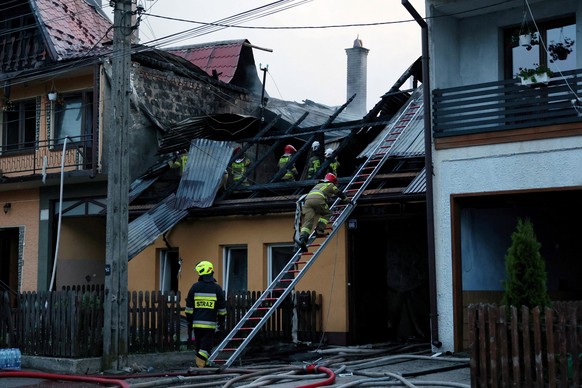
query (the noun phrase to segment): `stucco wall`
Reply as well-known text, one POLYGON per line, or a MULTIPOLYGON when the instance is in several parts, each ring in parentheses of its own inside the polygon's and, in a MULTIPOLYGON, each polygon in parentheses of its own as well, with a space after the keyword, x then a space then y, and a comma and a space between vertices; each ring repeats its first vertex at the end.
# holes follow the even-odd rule
POLYGON ((37 258, 38 246, 39 210, 39 195, 38 190, 33 189, 14 192, 0 192, 0 207, 3 207, 6 202, 11 203, 11 207, 8 213, 0 212, 0 217, 2 217, 2 228, 24 228, 23 254, 22 259, 21 266, 22 275, 20 281, 20 291, 35 291, 37 287, 37 278, 38 262, 37 258))
MULTIPOLYGON (((217 281, 223 285, 223 247, 231 245, 246 245, 248 249, 248 290, 263 291, 267 286, 267 244, 291 243, 293 232, 293 215, 287 215, 270 215, 192 219, 181 223, 168 233, 167 238, 170 245, 177 248, 183 261, 178 287, 184 296, 198 277, 192 269, 199 260, 209 260, 214 263, 217 281)), ((312 290, 323 295, 323 309, 322 314, 326 331, 335 332, 347 332, 347 277, 345 228, 331 240, 322 254, 296 287, 297 291, 312 290)), ((129 262, 129 290, 157 290, 159 277, 158 270, 157 249, 167 248, 164 242, 161 238, 129 262)))
POLYGON ((450 198, 452 194, 472 193, 549 188, 570 187, 582 185, 582 137, 568 137, 563 138, 515 143, 442 150, 434 154, 435 251, 436 258, 439 325, 439 336, 445 350, 454 351, 453 293, 452 286, 451 209, 450 198))
POLYGON ((56 278, 56 290, 60 289, 64 285, 77 285, 104 284, 106 225, 106 218, 99 216, 91 217, 66 217, 62 220, 56 278))

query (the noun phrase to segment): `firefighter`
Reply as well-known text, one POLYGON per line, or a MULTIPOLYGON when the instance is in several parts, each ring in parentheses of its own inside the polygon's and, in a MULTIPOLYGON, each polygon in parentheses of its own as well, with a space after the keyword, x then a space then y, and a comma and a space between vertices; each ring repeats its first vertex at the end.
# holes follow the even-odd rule
POLYGON ((338 174, 339 165, 340 165, 336 157, 332 157, 333 155, 334 150, 331 148, 329 148, 325 150, 325 158, 330 160, 330 162, 328 168, 328 172, 329 172, 337 176, 338 174))
POLYGON ((198 282, 194 283, 190 289, 186 298, 186 304, 185 311, 187 320, 192 326, 194 332, 196 355, 196 363, 197 367, 202 368, 207 365, 211 350, 213 345, 215 333, 224 328, 226 312, 226 305, 224 292, 220 285, 217 284, 213 276, 214 272, 212 263, 208 261, 201 261, 194 267, 199 276, 198 282))
POLYGON ((240 155, 237 155, 238 154, 241 150, 239 146, 235 151, 236 159, 231 165, 231 171, 233 183, 241 182, 241 185, 248 186, 249 184, 248 180, 243 178, 247 168, 251 163, 244 153, 240 155))
MULTIPOLYGON (((286 145, 284 149, 284 153, 279 160, 278 165, 280 170, 284 169, 286 165, 289 161, 293 155, 298 151, 291 145, 286 145)), ((281 180, 286 181, 296 180, 298 172, 294 164, 285 171, 285 174, 281 178, 281 180)))
POLYGON ((319 169, 321 165, 322 161, 320 150, 320 144, 317 140, 312 143, 312 153, 308 163, 307 179, 311 179, 315 178, 315 175, 319 169))
POLYGON ((306 196, 302 209, 303 223, 300 230, 299 247, 303 253, 307 251, 307 241, 312 231, 315 222, 317 221, 317 225, 315 229, 317 236, 322 236, 325 232, 325 228, 328 223, 331 213, 329 209, 328 201, 332 201, 336 197, 341 198, 344 203, 348 203, 349 201, 345 194, 337 188, 337 177, 331 173, 327 173, 324 179, 317 183, 306 196))
POLYGON ((180 168, 179 172, 181 176, 184 172, 187 164, 188 158, 188 153, 184 153, 180 154, 179 152, 176 152, 173 159, 169 162, 168 163, 171 169, 172 168, 180 168))

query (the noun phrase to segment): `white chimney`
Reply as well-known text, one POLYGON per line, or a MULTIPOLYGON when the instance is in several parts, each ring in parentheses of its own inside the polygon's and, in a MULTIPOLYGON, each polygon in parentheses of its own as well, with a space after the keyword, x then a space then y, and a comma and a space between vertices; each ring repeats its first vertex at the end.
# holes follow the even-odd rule
POLYGON ((346 49, 347 59, 347 93, 346 100, 357 94, 354 100, 347 106, 346 110, 351 113, 363 116, 367 113, 367 57, 369 50, 363 47, 363 44, 358 35, 355 41, 352 48, 346 49))

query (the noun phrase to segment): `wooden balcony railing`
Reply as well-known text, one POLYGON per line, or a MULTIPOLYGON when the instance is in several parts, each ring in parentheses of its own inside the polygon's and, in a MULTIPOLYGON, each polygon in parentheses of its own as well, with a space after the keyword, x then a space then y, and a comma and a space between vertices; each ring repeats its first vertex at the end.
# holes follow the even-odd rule
POLYGON ((514 79, 443 89, 435 89, 432 96, 433 114, 433 137, 441 137, 533 127, 582 121, 582 101, 577 100, 577 96, 582 97, 582 68, 561 73, 555 73, 547 84, 521 85, 520 79, 514 79))
POLYGON ((64 139, 57 139, 46 141, 29 142, 24 144, 14 144, 0 147, 0 175, 4 178, 11 178, 39 174, 58 173, 62 166, 65 171, 80 170, 96 170, 97 162, 97 154, 92 135, 85 136, 68 137, 66 147, 64 151, 64 164, 62 159, 64 139))

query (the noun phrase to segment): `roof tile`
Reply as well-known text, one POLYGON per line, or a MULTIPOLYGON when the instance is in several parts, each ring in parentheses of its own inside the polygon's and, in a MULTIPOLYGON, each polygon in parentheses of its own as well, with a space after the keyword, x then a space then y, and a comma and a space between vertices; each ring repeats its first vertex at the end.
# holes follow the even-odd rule
POLYGON ((99 47, 104 42, 111 40, 111 37, 106 36, 110 31, 112 25, 111 21, 102 15, 92 6, 84 0, 65 0, 61 1, 45 0, 36 0, 36 4, 38 8, 40 22, 46 29, 49 38, 57 55, 56 60, 70 59, 84 53, 95 46, 99 47))

